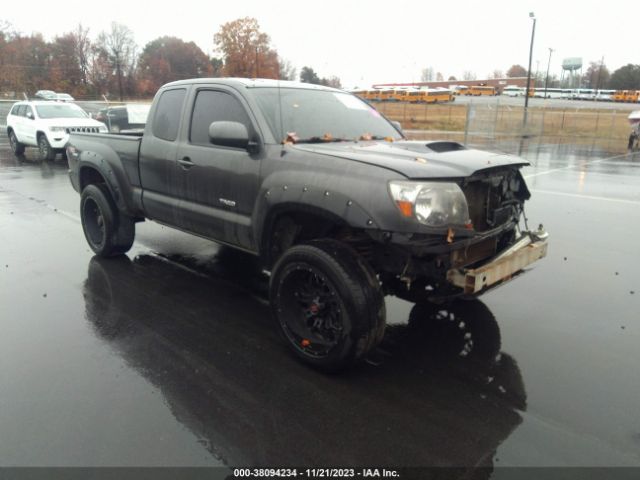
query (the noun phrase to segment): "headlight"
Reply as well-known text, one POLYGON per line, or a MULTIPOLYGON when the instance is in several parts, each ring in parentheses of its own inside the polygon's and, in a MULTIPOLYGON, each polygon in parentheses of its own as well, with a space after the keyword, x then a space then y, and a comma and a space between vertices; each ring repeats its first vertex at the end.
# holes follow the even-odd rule
POLYGON ((59 127, 53 126, 48 129, 53 133, 62 133, 66 132, 66 127, 59 127))
POLYGON ((470 225, 467 201, 461 189, 457 184, 448 182, 427 182, 393 181, 389 183, 390 194, 403 216, 414 218, 424 225, 435 227, 444 227, 453 225, 466 226, 470 225))

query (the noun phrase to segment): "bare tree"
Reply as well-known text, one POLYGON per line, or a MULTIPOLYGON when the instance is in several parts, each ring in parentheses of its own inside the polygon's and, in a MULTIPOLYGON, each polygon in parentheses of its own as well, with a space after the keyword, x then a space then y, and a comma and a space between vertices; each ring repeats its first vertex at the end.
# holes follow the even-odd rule
POLYGON ((75 43, 75 53, 82 76, 82 83, 86 86, 88 82, 89 70, 89 61, 91 53, 91 48, 92 46, 91 41, 88 36, 89 32, 88 28, 83 28, 82 24, 78 24, 76 30, 72 33, 75 43))
POLYGON ((434 77, 434 69, 431 67, 427 67, 422 70, 421 75, 421 81, 424 82, 429 82, 433 81, 434 77))
POLYGON ((126 26, 112 21, 110 32, 102 32, 99 36, 97 41, 99 46, 105 51, 117 77, 119 96, 121 101, 123 98, 123 77, 125 73, 131 74, 135 67, 136 49, 136 45, 133 36, 133 32, 126 26))
POLYGON ((442 73, 441 72, 437 72, 436 77, 436 81, 440 82, 444 81, 444 77, 442 73))
POLYGON ((279 79, 284 80, 295 80, 297 75, 297 69, 287 60, 279 58, 278 63, 279 61, 279 79))
POLYGON ((463 72, 463 80, 469 81, 471 80, 475 80, 477 79, 477 75, 473 72, 468 70, 463 72))

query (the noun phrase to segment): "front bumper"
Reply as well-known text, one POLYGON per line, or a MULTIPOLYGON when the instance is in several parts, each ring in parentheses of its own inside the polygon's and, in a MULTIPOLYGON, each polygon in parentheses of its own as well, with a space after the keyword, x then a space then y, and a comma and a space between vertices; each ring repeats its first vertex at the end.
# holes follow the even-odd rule
POLYGON ((526 232, 509 248, 497 256, 478 267, 472 269, 460 268, 450 269, 447 273, 447 281, 455 286, 463 289, 465 295, 474 295, 508 280, 528 266, 546 256, 548 233, 541 227, 535 232, 526 232))
POLYGON ((50 132, 46 135, 51 147, 55 149, 64 149, 70 138, 69 134, 62 132, 50 132))

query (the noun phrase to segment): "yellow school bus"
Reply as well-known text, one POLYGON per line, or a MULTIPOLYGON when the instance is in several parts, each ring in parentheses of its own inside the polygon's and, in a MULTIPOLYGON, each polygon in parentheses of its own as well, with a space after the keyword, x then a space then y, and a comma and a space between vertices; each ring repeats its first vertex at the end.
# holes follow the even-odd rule
POLYGON ((625 100, 623 101, 628 102, 637 103, 639 99, 640 95, 640 91, 636 90, 628 90, 625 96, 625 100))
POLYGON ((406 93, 405 100, 411 103, 433 103, 448 102, 453 100, 453 93, 449 90, 422 90, 418 91, 411 91, 406 93))
POLYGON ((392 100, 401 102, 405 101, 409 101, 408 96, 412 91, 408 90, 395 90, 393 94, 392 100))
POLYGON ((365 90, 359 90, 357 91, 351 91, 350 93, 357 96, 362 99, 367 100, 367 93, 369 93, 365 90))
POLYGON ((393 94, 394 94, 394 90, 389 90, 375 89, 367 91, 364 98, 370 101, 387 101, 392 98, 393 94))
POLYGON ((465 86, 455 86, 452 93, 454 94, 452 95, 467 95, 469 90, 469 87, 465 86))
POLYGON ((628 93, 628 90, 616 90, 613 96, 613 100, 616 102, 624 102, 626 97, 628 93))
POLYGON ((492 86, 471 86, 466 94, 466 95, 471 96, 496 96, 496 88, 492 86))

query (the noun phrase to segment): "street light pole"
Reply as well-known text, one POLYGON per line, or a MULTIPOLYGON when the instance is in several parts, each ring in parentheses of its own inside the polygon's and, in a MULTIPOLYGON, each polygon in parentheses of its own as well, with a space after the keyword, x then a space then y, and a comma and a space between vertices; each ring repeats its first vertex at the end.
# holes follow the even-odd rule
POLYGON ((548 66, 547 70, 545 84, 544 97, 546 100, 547 96, 547 86, 549 78, 549 73, 551 56, 553 51, 555 51, 551 48, 547 48, 549 49, 549 52, 548 66))
POLYGON ((529 97, 530 87, 531 74, 532 58, 532 54, 534 42, 535 30, 536 24, 536 20, 534 12, 530 12, 529 17, 533 20, 531 38, 530 48, 528 69, 527 76, 527 82, 525 96, 525 100, 523 122, 523 126, 525 126, 527 122, 527 114, 529 97))

